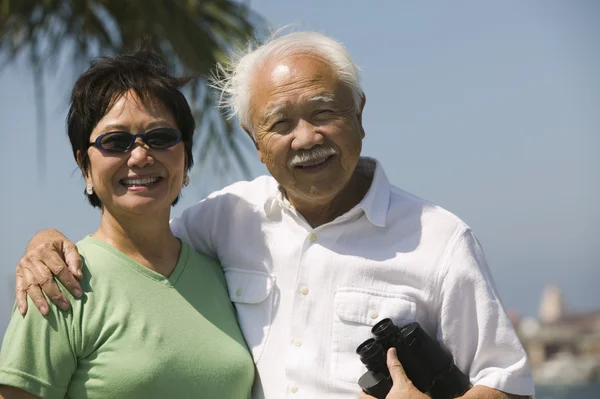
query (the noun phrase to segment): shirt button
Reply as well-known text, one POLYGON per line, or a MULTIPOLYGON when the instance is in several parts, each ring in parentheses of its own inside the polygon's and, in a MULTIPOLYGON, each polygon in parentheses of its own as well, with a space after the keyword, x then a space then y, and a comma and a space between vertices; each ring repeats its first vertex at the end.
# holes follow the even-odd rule
POLYGON ((242 295, 243 291, 242 288, 238 288, 235 293, 237 297, 243 296, 242 295))
POLYGON ((309 291, 309 288, 306 286, 302 286, 300 289, 300 293, 303 295, 307 295, 309 291))
POLYGON ((369 314, 369 315, 372 319, 376 319, 379 316, 377 311, 373 310, 371 310, 369 314))
POLYGON ((293 343, 295 347, 299 347, 302 346, 302 340, 300 339, 295 339, 293 342, 293 343))
POLYGON ((298 386, 296 384, 292 384, 290 388, 290 392, 292 393, 296 393, 298 390, 298 386))
POLYGON ((317 240, 317 235, 314 233, 310 233, 308 236, 309 241, 314 242, 317 240))

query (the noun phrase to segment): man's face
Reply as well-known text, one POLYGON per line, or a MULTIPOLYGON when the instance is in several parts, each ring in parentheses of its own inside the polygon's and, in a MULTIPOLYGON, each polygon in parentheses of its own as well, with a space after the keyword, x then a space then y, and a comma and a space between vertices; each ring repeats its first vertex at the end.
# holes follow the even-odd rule
POLYGON ((264 163, 274 178, 282 185, 290 199, 316 200, 324 203, 334 198, 351 178, 360 156, 364 134, 361 118, 362 109, 356 110, 351 89, 341 83, 330 66, 320 57, 308 54, 300 54, 269 61, 257 71, 252 86, 251 117, 253 127, 246 129, 254 134, 260 160, 264 163))

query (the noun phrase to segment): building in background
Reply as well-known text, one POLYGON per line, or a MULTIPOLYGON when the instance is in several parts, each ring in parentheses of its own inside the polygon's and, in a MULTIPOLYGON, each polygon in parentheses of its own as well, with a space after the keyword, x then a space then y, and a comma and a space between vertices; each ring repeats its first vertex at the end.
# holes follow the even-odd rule
POLYGON ((556 286, 550 285, 544 290, 540 303, 538 318, 525 317, 520 319, 515 313, 510 313, 511 319, 529 356, 533 369, 536 383, 558 385, 581 383, 592 381, 600 381, 600 310, 582 313, 569 309, 564 300, 560 289, 556 286))

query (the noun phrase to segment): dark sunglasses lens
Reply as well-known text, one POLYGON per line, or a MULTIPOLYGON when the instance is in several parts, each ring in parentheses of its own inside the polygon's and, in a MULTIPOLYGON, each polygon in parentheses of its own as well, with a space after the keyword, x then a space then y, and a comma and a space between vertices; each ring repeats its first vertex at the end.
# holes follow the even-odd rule
POLYGON ((176 144, 179 140, 179 136, 177 132, 173 130, 167 129, 156 129, 147 133, 145 139, 145 143, 149 146, 153 148, 168 148, 176 144))
POLYGON ((111 151, 126 151, 132 143, 132 135, 128 133, 122 132, 114 132, 105 135, 102 139, 100 144, 104 150, 111 151))

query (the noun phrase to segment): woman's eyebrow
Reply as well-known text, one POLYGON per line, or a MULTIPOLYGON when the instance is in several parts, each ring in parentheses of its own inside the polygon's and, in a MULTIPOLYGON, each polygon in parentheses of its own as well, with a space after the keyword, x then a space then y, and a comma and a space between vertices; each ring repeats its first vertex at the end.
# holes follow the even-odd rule
POLYGON ((170 124, 167 120, 161 119, 157 119, 145 125, 145 130, 147 131, 154 128, 163 127, 173 127, 171 123, 170 124))
POLYGON ((117 123, 110 123, 112 124, 105 125, 102 130, 105 131, 129 131, 129 126, 123 124, 117 123))

